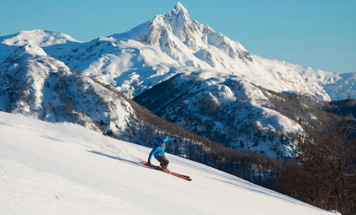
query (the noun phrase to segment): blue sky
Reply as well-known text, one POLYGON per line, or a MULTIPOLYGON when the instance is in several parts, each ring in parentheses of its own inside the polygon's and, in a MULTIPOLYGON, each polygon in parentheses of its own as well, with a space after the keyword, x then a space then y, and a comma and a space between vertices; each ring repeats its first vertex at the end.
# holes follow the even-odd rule
MULTIPOLYGON (((356 72, 356 0, 220 0, 182 0, 180 1, 187 9, 192 19, 196 20, 203 24, 207 24, 217 31, 240 43, 252 53, 266 58, 282 60, 292 63, 310 66, 332 72, 356 72)), ((101 36, 106 36, 127 31, 136 26, 151 19, 157 14, 163 14, 169 12, 177 2, 177 0, 63 0, 56 1, 49 0, 0 0, 0 35, 4 36, 24 30, 42 29, 65 33, 78 40, 86 42, 101 36)))

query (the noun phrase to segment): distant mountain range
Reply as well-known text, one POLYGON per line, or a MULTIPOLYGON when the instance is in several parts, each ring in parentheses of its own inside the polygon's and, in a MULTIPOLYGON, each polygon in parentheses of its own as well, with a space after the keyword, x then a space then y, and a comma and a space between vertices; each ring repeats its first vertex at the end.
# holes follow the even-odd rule
POLYGON ((295 157, 297 146, 290 135, 304 133, 303 122, 317 119, 311 114, 288 113, 277 107, 285 105, 289 100, 283 97, 292 98, 298 96, 311 98, 315 103, 334 100, 341 100, 356 97, 356 73, 338 74, 276 60, 270 60, 252 54, 240 44, 215 31, 211 27, 190 19, 187 9, 178 2, 171 11, 163 15, 156 15, 153 19, 134 28, 128 32, 95 39, 89 42, 80 42, 65 34, 43 30, 23 31, 16 34, 0 37, 0 111, 24 113, 48 121, 68 121, 81 124, 89 128, 121 138, 132 136, 132 128, 139 130, 139 117, 128 99, 133 99, 156 114, 193 132, 206 137, 221 144, 235 149, 269 155, 271 157, 295 157))

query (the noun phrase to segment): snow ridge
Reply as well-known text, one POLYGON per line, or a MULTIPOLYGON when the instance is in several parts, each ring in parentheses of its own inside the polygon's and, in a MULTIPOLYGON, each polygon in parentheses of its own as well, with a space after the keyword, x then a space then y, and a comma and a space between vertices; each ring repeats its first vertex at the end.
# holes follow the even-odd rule
POLYGON ((12 60, 24 58, 36 57, 43 56, 41 57, 47 56, 46 52, 41 48, 37 46, 28 44, 27 45, 21 46, 14 51, 9 57, 8 60, 10 59, 12 60))
POLYGON ((26 44, 34 45, 42 47, 59 44, 64 44, 70 42, 81 42, 74 39, 68 35, 62 33, 47 31, 40 29, 34 29, 36 30, 26 31, 21 31, 16 34, 0 37, 0 43, 13 46, 19 46, 28 45, 26 44))

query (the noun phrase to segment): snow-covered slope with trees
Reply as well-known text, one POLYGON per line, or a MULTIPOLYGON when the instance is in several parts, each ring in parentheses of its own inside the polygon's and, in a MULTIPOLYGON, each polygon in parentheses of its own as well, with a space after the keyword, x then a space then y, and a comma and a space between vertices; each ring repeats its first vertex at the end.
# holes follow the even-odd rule
POLYGON ((88 77, 84 77, 70 70, 65 64, 58 60, 47 55, 40 47, 33 45, 25 45, 17 48, 4 62, 0 64, 0 110, 2 111, 26 114, 44 120, 52 122, 60 122, 67 121, 80 124, 87 127, 105 134, 109 132, 115 136, 123 138, 130 122, 134 125, 135 114, 132 108, 123 96, 112 91, 97 83, 88 77))
POLYGON ((293 158, 298 147, 292 140, 282 137, 298 133, 302 133, 303 129, 298 121, 284 115, 270 108, 273 105, 261 90, 248 82, 243 82, 236 78, 231 77, 227 80, 223 78, 217 77, 212 73, 194 74, 186 75, 180 74, 146 91, 135 98, 138 103, 146 107, 154 113, 187 129, 195 133, 209 138, 225 146, 240 150, 241 151, 252 152, 273 157, 288 157, 293 158))
POLYGON ((171 169, 191 176, 194 180, 189 182, 143 166, 138 163, 146 158, 151 149, 145 147, 105 137, 96 132, 91 131, 77 125, 67 123, 53 124, 17 115, 0 112, 0 214, 13 215, 25 214, 29 215, 48 214, 56 215, 69 214, 94 214, 110 215, 115 214, 207 214, 282 215, 298 215, 302 214, 315 215, 330 215, 339 213, 331 211, 325 211, 289 197, 255 185, 235 177, 200 164, 167 154, 171 169))

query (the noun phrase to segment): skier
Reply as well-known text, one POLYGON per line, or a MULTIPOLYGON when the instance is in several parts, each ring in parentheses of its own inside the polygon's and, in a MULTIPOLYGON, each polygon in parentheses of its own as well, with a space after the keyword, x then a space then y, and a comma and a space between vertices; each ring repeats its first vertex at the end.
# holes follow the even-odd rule
POLYGON ((165 138, 158 136, 155 140, 152 151, 150 153, 148 159, 148 163, 149 167, 151 164, 151 159, 153 155, 160 163, 161 169, 161 170, 165 172, 169 172, 171 171, 167 169, 169 162, 165 156, 164 153, 166 147, 165 144, 166 142, 175 141, 173 142, 177 143, 177 141, 175 138, 169 137, 165 137, 165 138))

